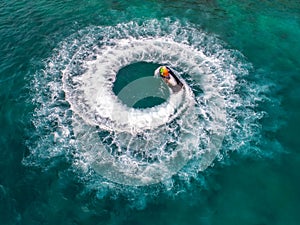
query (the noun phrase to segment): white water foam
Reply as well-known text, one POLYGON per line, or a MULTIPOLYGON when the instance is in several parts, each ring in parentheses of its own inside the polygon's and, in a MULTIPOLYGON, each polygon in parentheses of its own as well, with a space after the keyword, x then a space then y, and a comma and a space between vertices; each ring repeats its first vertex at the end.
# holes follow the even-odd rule
POLYGON ((210 166, 215 158, 221 155, 220 151, 224 137, 234 146, 238 141, 231 138, 231 134, 241 134, 245 141, 250 140, 254 132, 248 131, 249 123, 258 124, 254 121, 261 116, 251 108, 255 107, 254 93, 245 98, 237 93, 237 88, 242 85, 244 89, 248 89, 247 84, 236 81, 248 74, 249 65, 238 51, 225 49, 216 38, 208 35, 192 25, 166 19, 161 21, 151 20, 141 24, 133 22, 109 27, 90 27, 67 39, 49 61, 43 77, 36 76, 36 101, 41 106, 37 109, 34 121, 37 131, 43 133, 43 138, 37 140, 36 145, 31 148, 31 155, 37 157, 26 161, 62 155, 66 155, 75 167, 81 169, 85 177, 93 170, 107 181, 134 186, 142 186, 166 181, 176 174, 185 180, 210 166), (122 67, 138 62, 147 62, 170 65, 185 81, 183 90, 177 94, 171 94, 165 103, 149 109, 134 109, 123 104, 112 90, 117 73, 122 67), (237 119, 249 119, 238 123, 237 119), (43 153, 36 148, 44 149, 43 153))

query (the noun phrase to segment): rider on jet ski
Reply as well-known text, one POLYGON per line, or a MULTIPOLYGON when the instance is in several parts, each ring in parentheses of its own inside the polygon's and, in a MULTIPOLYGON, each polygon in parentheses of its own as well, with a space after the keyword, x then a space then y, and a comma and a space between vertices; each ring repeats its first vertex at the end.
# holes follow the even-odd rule
POLYGON ((179 79, 169 67, 165 66, 161 66, 156 70, 156 74, 158 70, 161 77, 162 77, 165 82, 172 90, 175 93, 179 92, 182 89, 183 85, 181 81, 179 79))

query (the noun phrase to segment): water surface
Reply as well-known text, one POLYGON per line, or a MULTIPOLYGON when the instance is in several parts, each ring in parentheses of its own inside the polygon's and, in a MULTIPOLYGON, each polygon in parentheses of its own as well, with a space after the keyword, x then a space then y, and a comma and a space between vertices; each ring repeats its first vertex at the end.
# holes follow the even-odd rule
MULTIPOLYGON (((300 4, 296 1, 264 1, 257 3, 250 1, 129 1, 30 1, 1 1, 0 6, 0 117, 1 126, 0 177, 0 224, 223 224, 299 224, 299 212, 300 186, 297 172, 300 164, 299 150, 300 100, 299 55, 300 49, 300 4), (153 70, 142 63, 171 64, 186 83, 187 90, 192 90, 183 98, 196 104, 182 104, 178 106, 191 111, 182 111, 166 128, 178 133, 169 133, 168 140, 147 131, 133 140, 137 150, 148 137, 153 146, 157 146, 151 137, 159 137, 161 142, 168 141, 162 158, 160 151, 154 151, 145 155, 135 155, 132 151, 130 157, 143 165, 154 165, 157 161, 166 163, 172 149, 186 148, 191 153, 178 160, 183 163, 170 169, 152 184, 139 186, 127 185, 121 176, 113 178, 108 171, 95 167, 95 156, 98 144, 105 146, 114 157, 120 157, 116 147, 107 147, 114 138, 127 139, 106 129, 109 125, 100 117, 95 117, 93 93, 101 93, 92 86, 99 83, 106 87, 107 82, 101 83, 98 76, 84 79, 78 86, 73 78, 81 76, 94 65, 96 73, 102 75, 103 69, 112 68, 112 77, 129 64, 138 65, 132 70, 144 71, 153 70), (104 53, 107 49, 116 54, 104 53), (84 95, 86 102, 79 97, 84 95)), ((125 87, 130 80, 116 80, 115 87, 125 87)), ((160 103, 151 98, 145 101, 152 106, 160 103)), ((147 106, 144 102, 139 102, 141 108, 147 106)), ((145 75, 137 75, 137 80, 145 75)))

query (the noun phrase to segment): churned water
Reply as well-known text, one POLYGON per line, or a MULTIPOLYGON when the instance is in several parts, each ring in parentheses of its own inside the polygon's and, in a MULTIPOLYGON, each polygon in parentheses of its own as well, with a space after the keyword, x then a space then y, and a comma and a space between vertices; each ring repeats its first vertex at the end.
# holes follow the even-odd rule
POLYGON ((0 1, 0 98, 1 141, 0 162, 0 224, 197 224, 201 225, 232 224, 266 225, 271 224, 299 224, 300 185, 298 171, 300 167, 299 145, 300 105, 300 62, 298 58, 300 50, 300 4, 296 1, 153 1, 20 1, 0 1), (161 79, 153 74, 159 65, 169 65, 182 82, 184 87, 177 93, 173 93, 161 79))

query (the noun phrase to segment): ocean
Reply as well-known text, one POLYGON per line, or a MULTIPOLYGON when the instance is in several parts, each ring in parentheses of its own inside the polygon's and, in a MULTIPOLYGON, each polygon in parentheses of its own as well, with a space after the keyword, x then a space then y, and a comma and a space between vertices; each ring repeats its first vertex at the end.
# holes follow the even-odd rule
POLYGON ((300 112, 300 2, 293 0, 258 1, 190 0, 178 1, 158 0, 138 1, 134 0, 44 1, 0 0, 0 144, 0 225, 7 225, 72 225, 126 225, 169 224, 224 225, 228 224, 259 225, 299 225, 300 178, 297 171, 300 167, 299 140, 300 112), (154 75, 157 68, 167 64, 183 83, 183 89, 174 94, 159 77, 154 75))

